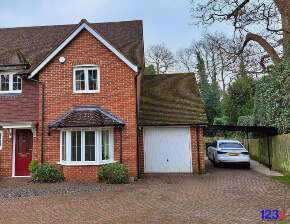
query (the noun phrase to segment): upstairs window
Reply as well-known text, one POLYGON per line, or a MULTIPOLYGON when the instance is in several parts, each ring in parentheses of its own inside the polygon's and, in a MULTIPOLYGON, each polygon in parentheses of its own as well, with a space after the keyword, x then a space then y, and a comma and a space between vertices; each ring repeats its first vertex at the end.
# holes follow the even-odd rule
POLYGON ((21 93, 22 87, 22 80, 18 75, 14 74, 10 73, 12 74, 0 74, 0 94, 3 93, 21 93))
POLYGON ((99 67, 95 66, 85 65, 83 66, 76 66, 73 70, 73 83, 74 81, 73 89, 74 87, 73 92, 76 93, 99 93, 100 91, 100 71, 99 67))

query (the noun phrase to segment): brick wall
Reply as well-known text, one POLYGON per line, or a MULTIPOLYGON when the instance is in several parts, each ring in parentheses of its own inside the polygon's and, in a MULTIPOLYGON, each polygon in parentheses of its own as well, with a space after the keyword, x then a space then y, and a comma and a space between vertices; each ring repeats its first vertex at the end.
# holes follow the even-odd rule
POLYGON ((101 167, 102 166, 63 166, 63 172, 66 178, 66 181, 94 181, 99 180, 98 174, 101 167))
MULTIPOLYGON (((19 122, 37 122, 39 115, 38 107, 39 103, 38 99, 39 93, 39 87, 37 83, 23 79, 22 82, 22 93, 18 94, 4 94, 0 95, 0 123, 19 122)), ((12 170, 13 148, 13 138, 9 138, 8 132, 0 126, 0 130, 3 130, 3 146, 1 151, 0 149, 0 177, 12 177, 12 170)))
MULTIPOLYGON (((39 74, 39 80, 44 82, 45 86, 44 92, 45 92, 44 106, 45 110, 44 117, 44 128, 46 129, 49 123, 71 110, 76 106, 99 105, 103 108, 126 122, 122 135, 123 143, 123 163, 129 168, 131 176, 137 176, 136 157, 136 127, 135 104, 135 95, 134 78, 135 72, 86 30, 83 30, 41 70, 39 74), (73 66, 83 64, 96 64, 100 66, 100 93, 76 94, 73 93, 73 66), (65 57, 66 60, 64 64, 60 64, 59 57, 65 57)), ((54 164, 60 161, 60 131, 51 131, 51 137, 45 134, 44 139, 44 162, 54 164)), ((64 168, 64 172, 68 180, 83 179, 86 172, 86 180, 96 179, 99 168, 99 166, 69 166, 64 168)), ((41 140, 41 115, 38 120, 40 125, 37 131, 37 136, 39 136, 35 142, 34 147, 35 156, 40 162, 41 140)), ((115 156, 115 160, 119 161, 119 130, 115 128, 114 140, 115 156)), ((41 114, 41 102, 39 102, 39 114, 41 114)))
POLYGON ((22 93, 16 94, 0 94, 0 122, 6 123, 11 122, 31 122, 38 121, 38 92, 39 84, 34 82, 23 79, 22 82, 22 93))

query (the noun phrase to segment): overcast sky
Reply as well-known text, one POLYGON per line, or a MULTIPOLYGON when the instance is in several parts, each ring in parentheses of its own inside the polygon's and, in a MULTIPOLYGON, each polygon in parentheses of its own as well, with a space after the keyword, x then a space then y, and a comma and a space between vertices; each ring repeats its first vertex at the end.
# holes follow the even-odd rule
MULTIPOLYGON (((74 24, 79 23, 81 19, 87 19, 90 23, 123 21, 132 20, 143 20, 145 48, 153 44, 163 43, 174 52, 181 47, 189 47, 193 40, 199 40, 204 30, 188 24, 193 22, 190 15, 190 5, 189 0, 7 0, 1 1, 0 14, 0 28, 31 26, 56 25, 65 24, 74 24)), ((209 29, 208 32, 223 31, 229 34, 232 33, 232 27, 218 24, 209 29)))

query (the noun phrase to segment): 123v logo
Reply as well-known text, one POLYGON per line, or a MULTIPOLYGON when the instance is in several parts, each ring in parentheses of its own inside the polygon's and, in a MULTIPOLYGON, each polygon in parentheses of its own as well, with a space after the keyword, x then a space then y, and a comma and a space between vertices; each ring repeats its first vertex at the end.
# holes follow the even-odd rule
POLYGON ((282 212, 284 213, 277 211, 279 210, 263 210, 259 212, 262 214, 262 219, 276 219, 276 220, 280 217, 282 219, 284 219, 286 212, 282 212))

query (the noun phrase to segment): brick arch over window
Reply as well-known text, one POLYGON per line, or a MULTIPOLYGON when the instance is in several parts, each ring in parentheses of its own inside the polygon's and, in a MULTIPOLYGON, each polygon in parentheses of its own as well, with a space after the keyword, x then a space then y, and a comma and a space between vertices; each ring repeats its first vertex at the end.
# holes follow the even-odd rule
POLYGON ((94 58, 88 58, 84 59, 72 60, 71 65, 71 66, 84 65, 89 64, 94 65, 92 64, 97 65, 101 65, 101 61, 102 62, 100 59, 94 58))

